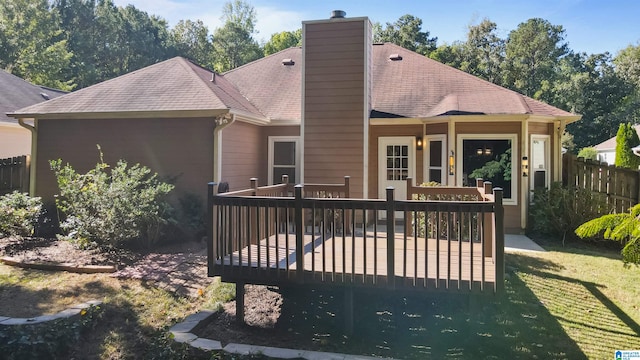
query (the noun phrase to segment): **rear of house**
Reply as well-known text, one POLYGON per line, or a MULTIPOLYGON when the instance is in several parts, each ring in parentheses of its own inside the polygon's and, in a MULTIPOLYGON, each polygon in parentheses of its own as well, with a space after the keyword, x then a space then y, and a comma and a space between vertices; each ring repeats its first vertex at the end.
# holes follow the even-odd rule
POLYGON ((368 18, 347 18, 338 13, 330 19, 303 22, 303 48, 290 48, 222 74, 216 74, 180 58, 175 58, 68 95, 50 102, 17 111, 12 116, 25 120, 33 118, 38 157, 33 165, 37 175, 31 191, 50 200, 57 189, 47 160, 61 158, 86 172, 97 160, 96 143, 101 145, 109 162, 122 158, 149 166, 160 175, 175 180, 177 197, 192 191, 204 200, 207 181, 227 182, 231 191, 248 187, 250 178, 258 177, 260 185, 275 184, 284 173, 295 183, 335 183, 350 175, 352 197, 383 198, 387 186, 394 186, 402 198, 405 180, 410 176, 418 183, 434 181, 446 186, 470 186, 479 176, 504 189, 505 223, 508 232, 521 232, 526 226, 529 193, 534 187, 547 186, 561 179, 561 154, 560 137, 566 125, 580 117, 495 85, 392 44, 372 44, 372 25, 368 18))

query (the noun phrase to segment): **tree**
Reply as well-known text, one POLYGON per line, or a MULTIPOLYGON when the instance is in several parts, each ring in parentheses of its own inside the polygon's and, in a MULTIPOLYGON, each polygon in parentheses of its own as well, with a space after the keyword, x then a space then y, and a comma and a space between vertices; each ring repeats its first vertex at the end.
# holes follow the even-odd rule
POLYGON ((194 21, 188 20, 180 20, 171 31, 171 43, 177 55, 183 56, 188 58, 203 66, 211 66, 211 54, 213 47, 209 39, 208 29, 201 20, 194 21))
POLYGON ((302 38, 302 31, 303 30, 299 29, 293 32, 289 31, 285 31, 278 33, 272 34, 270 40, 265 44, 263 48, 264 54, 266 56, 273 54, 279 51, 284 50, 296 46, 301 46, 302 38))
POLYGON ((595 145, 615 135, 620 124, 626 122, 634 122, 633 113, 629 112, 629 95, 633 93, 633 87, 631 83, 619 76, 614 69, 609 53, 588 55, 584 54, 572 54, 562 59, 557 81, 551 85, 549 91, 543 91, 542 98, 554 105, 572 112, 583 115, 582 120, 568 125, 567 129, 574 137, 575 145, 579 148, 595 145))
POLYGON ((423 55, 427 55, 436 49, 437 37, 429 38, 429 31, 422 31, 422 20, 412 15, 407 14, 402 16, 394 23, 386 23, 384 30, 379 23, 374 24, 373 32, 374 38, 374 42, 390 42, 409 50, 414 51, 423 55))
POLYGON ((225 23, 221 28, 217 28, 213 35, 213 41, 214 67, 216 71, 221 72, 227 71, 262 57, 262 53, 258 43, 253 37, 255 30, 256 14, 254 8, 246 2, 239 0, 226 3, 223 9, 223 15, 221 18, 225 23))
POLYGON ((608 214, 584 223, 577 228, 575 232, 580 238, 589 238, 597 236, 601 234, 606 239, 617 241, 621 242, 624 246, 622 250, 622 257, 625 264, 640 264, 640 203, 629 209, 629 212, 625 213, 608 214))
POLYGON ((485 18, 480 24, 468 27, 467 40, 463 46, 464 60, 459 69, 499 85, 502 81, 502 76, 501 65, 505 59, 505 41, 496 34, 497 28, 497 24, 485 18))
POLYGON ((633 153, 632 148, 636 146, 640 145, 640 140, 633 124, 628 123, 620 124, 616 139, 616 149, 615 166, 637 170, 640 165, 640 158, 633 153))
POLYGON ((635 46, 631 45, 619 52, 616 56, 613 61, 616 67, 616 71, 624 78, 628 79, 635 84, 636 88, 640 88, 640 44, 635 46))
POLYGON ((568 45, 564 42, 565 32, 561 25, 553 25, 545 19, 534 18, 518 25, 517 29, 510 32, 505 46, 506 56, 503 70, 506 76, 504 83, 513 89, 531 97, 536 97, 537 92, 542 88, 543 81, 554 82, 555 71, 560 59, 569 53, 568 45))
POLYGON ((63 75, 64 69, 68 67, 73 55, 67 48, 67 42, 59 28, 58 12, 50 8, 47 0, 5 0, 0 3, 0 67, 26 80, 37 84, 65 90, 70 90, 74 88, 73 80, 65 79, 63 75))

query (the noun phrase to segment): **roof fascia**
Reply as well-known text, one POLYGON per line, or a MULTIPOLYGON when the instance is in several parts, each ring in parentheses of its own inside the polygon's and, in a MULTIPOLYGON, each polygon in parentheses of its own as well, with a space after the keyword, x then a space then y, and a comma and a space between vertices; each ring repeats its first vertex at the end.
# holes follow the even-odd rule
POLYGON ((34 118, 35 119, 122 119, 145 118, 177 118, 214 117, 229 112, 229 109, 210 109, 206 110, 180 110, 158 111, 136 111, 114 112, 85 112, 63 113, 7 113, 8 116, 18 119, 34 118))

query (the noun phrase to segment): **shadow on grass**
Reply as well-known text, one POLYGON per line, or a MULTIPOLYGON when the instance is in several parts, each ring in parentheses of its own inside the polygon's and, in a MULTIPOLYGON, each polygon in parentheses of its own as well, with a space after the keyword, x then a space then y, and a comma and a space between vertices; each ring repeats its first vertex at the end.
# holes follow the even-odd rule
POLYGON ((295 342, 291 347, 299 346, 316 350, 407 359, 442 359, 446 358, 467 359, 527 359, 531 358, 548 359, 577 359, 586 358, 580 349, 522 280, 518 276, 512 275, 507 278, 505 294, 497 296, 470 296, 453 294, 441 294, 405 293, 382 291, 355 291, 355 323, 353 336, 343 336, 343 291, 331 291, 288 289, 284 294, 282 313, 274 330, 283 336, 294 336, 295 342))

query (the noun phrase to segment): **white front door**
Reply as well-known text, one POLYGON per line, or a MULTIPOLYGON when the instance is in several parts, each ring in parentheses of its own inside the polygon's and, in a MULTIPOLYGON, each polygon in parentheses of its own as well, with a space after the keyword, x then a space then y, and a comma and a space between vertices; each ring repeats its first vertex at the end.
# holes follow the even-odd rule
MULTIPOLYGON (((406 181, 407 177, 411 177, 415 179, 415 137, 380 137, 378 143, 378 167, 379 171, 378 180, 378 195, 380 199, 386 199, 386 188, 390 186, 395 188, 394 199, 406 199, 406 181)), ((396 213, 396 218, 402 217, 402 213, 396 213)), ((385 218, 385 214, 381 214, 381 219, 385 218)))

